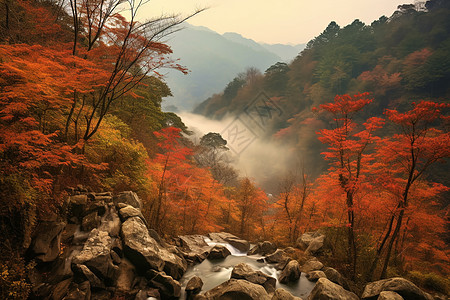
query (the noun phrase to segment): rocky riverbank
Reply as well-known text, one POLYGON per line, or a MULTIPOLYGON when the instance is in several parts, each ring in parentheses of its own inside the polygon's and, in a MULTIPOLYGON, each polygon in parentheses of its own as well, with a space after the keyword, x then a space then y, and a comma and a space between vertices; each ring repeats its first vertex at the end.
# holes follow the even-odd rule
POLYGON ((278 270, 277 276, 270 276, 243 262, 234 265, 229 279, 210 290, 204 290, 204 281, 198 276, 191 277, 185 287, 187 299, 301 299, 281 288, 276 288, 279 283, 291 284, 297 282, 303 272, 310 281, 317 282, 307 298, 311 300, 330 299, 420 299, 429 300, 434 299, 404 278, 392 278, 368 284, 360 298, 350 291, 346 279, 334 269, 324 266, 313 254, 320 249, 324 237, 315 233, 306 233, 298 242, 311 257, 303 265, 289 256, 292 249, 278 249, 269 242, 260 242, 250 249, 250 243, 229 233, 211 233, 206 238, 200 235, 180 236, 170 243, 162 240, 155 231, 149 228, 141 211, 142 203, 134 192, 125 192, 115 195, 108 193, 93 193, 79 188, 73 190, 65 203, 65 218, 46 221, 39 224, 27 255, 38 263, 29 276, 33 286, 31 299, 74 299, 178 299, 182 294, 180 281, 189 266, 198 264, 205 260, 215 261, 224 259, 232 254, 224 244, 229 244, 244 254, 257 255, 260 262, 270 264, 278 270))

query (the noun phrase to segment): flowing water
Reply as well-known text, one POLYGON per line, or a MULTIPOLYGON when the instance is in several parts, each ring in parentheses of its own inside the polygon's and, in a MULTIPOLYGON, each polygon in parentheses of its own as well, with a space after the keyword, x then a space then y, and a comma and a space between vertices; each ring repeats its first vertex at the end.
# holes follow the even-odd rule
POLYGON ((207 259, 202 262, 202 263, 189 267, 185 274, 180 280, 182 287, 182 294, 181 299, 185 299, 184 290, 188 282, 192 277, 197 276, 201 278, 204 284, 202 288, 202 292, 205 292, 230 279, 231 273, 234 266, 240 263, 246 263, 251 266, 254 270, 258 270, 277 279, 276 288, 282 288, 290 292, 292 295, 305 298, 309 295, 315 284, 306 279, 305 275, 302 273, 298 282, 287 284, 282 284, 278 282, 278 277, 280 272, 275 269, 274 265, 256 261, 263 256, 248 256, 229 244, 225 243, 217 243, 205 238, 205 242, 210 246, 218 245, 217 244, 226 246, 232 254, 223 260, 217 260, 211 261, 207 259))

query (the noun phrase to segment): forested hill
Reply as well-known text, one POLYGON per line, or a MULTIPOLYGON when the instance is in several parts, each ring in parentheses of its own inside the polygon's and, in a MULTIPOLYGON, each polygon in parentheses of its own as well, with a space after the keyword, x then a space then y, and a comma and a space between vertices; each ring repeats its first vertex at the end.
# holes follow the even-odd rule
POLYGON ((333 22, 318 36, 309 42, 305 50, 300 53, 291 64, 277 63, 258 76, 252 76, 251 80, 243 74, 239 75, 227 85, 223 93, 219 93, 210 97, 196 108, 195 112, 213 118, 222 118, 226 113, 237 114, 261 91, 265 91, 269 96, 279 98, 278 102, 284 112, 281 122, 277 122, 272 129, 272 134, 282 130, 285 134, 289 128, 294 128, 311 113, 311 108, 331 100, 337 94, 364 92, 370 92, 375 102, 371 110, 378 114, 392 104, 404 104, 421 99, 439 99, 448 98, 450 91, 448 83, 450 79, 450 5, 448 1, 434 0, 426 2, 426 8, 417 8, 413 5, 401 5, 390 18, 383 16, 369 25, 357 20, 343 27, 333 22), (294 122, 293 117, 300 114, 304 117, 294 122))
POLYGON ((166 79, 172 91, 173 97, 168 97, 165 106, 174 106, 180 110, 192 110, 203 99, 218 90, 239 72, 249 67, 253 67, 264 70, 277 61, 281 60, 291 61, 305 45, 292 46, 286 45, 270 45, 260 44, 250 39, 247 39, 236 33, 227 33, 223 35, 204 27, 185 24, 183 29, 169 37, 167 42, 173 51, 173 56, 180 59, 180 63, 186 66, 190 71, 187 75, 174 71, 169 70, 166 79))

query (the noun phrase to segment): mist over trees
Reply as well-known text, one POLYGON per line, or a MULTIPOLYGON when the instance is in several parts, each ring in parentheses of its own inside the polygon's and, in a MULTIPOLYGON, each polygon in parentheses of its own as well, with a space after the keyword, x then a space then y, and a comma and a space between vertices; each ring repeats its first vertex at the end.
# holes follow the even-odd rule
POLYGON ((369 25, 357 20, 343 27, 332 21, 321 34, 309 42, 306 48, 289 64, 278 62, 255 76, 251 82, 241 73, 228 84, 223 92, 213 95, 198 106, 193 112, 215 119, 243 115, 262 90, 283 110, 281 116, 270 122, 264 137, 269 144, 271 140, 293 146, 302 159, 303 166, 286 170, 287 177, 279 176, 280 187, 276 202, 277 213, 269 218, 279 238, 286 242, 295 238, 297 233, 321 224, 336 236, 333 255, 342 256, 346 263, 347 273, 352 277, 362 273, 369 279, 387 276, 389 268, 395 266, 404 270, 407 265, 430 270, 434 268, 425 260, 417 264, 411 262, 427 252, 437 260, 445 261, 446 221, 448 187, 448 124, 450 65, 450 10, 446 1, 428 1, 421 6, 401 5, 390 18, 383 16, 369 25), (412 246, 414 236, 426 237, 415 232, 429 222, 436 224, 435 232, 442 241, 434 243, 436 252, 424 244, 412 246), (416 193, 414 208, 409 206, 410 192, 416 193), (310 176, 300 182, 298 178, 299 170, 310 176), (371 218, 370 213, 379 216, 376 220, 371 218), (409 215, 409 222, 404 220, 405 213, 409 215), (439 146, 434 138, 443 141, 439 146), (372 254, 362 258, 363 252, 372 254))

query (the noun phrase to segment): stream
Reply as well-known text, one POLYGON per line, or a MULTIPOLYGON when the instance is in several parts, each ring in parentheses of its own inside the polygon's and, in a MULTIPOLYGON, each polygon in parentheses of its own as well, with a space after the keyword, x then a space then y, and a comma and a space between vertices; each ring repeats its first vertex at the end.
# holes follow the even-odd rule
POLYGON ((197 276, 201 278, 204 284, 202 288, 202 292, 207 291, 230 279, 231 273, 234 266, 240 263, 246 263, 251 266, 254 270, 258 270, 277 279, 276 288, 283 288, 295 296, 305 298, 309 295, 315 284, 306 279, 305 275, 302 273, 300 278, 297 282, 288 284, 282 284, 278 282, 278 277, 281 271, 277 271, 273 265, 266 263, 256 261, 264 256, 257 255, 247 256, 247 254, 240 251, 227 243, 219 243, 213 242, 209 239, 205 237, 205 241, 209 246, 220 245, 226 246, 232 254, 222 260, 215 260, 213 261, 205 259, 202 263, 189 267, 184 275, 180 280, 180 283, 182 287, 182 293, 180 299, 185 299, 185 292, 184 290, 188 282, 192 277, 197 276))

